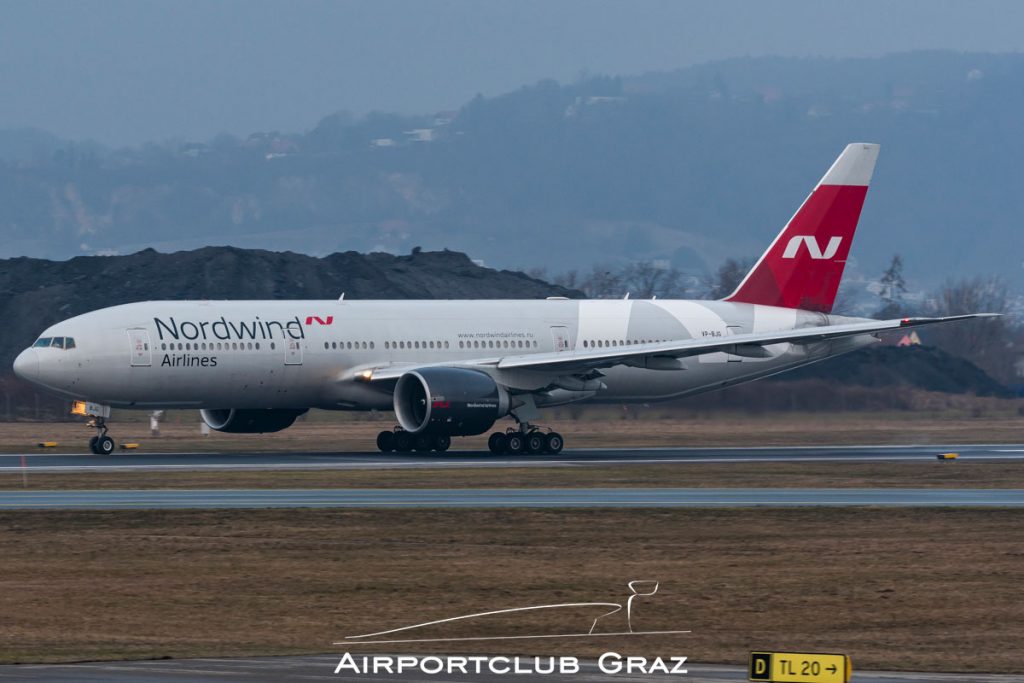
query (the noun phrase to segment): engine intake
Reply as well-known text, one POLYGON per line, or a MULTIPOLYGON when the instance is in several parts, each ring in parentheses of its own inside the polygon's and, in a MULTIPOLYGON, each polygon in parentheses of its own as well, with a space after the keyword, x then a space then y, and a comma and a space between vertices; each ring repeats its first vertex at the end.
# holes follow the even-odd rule
POLYGON ((291 426, 298 417, 306 412, 306 409, 217 409, 207 410, 200 410, 202 419, 209 427, 218 431, 229 433, 268 433, 280 431, 291 426))
POLYGON ((486 432, 496 420, 509 412, 509 394, 486 373, 475 370, 459 368, 423 368, 405 373, 398 379, 394 394, 394 408, 399 422, 406 431, 414 434, 425 433, 453 436, 477 435, 486 432))

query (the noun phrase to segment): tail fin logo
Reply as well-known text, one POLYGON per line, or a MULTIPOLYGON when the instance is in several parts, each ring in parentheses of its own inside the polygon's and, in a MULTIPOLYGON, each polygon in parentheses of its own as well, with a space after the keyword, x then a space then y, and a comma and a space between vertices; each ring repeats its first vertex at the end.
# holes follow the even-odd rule
POLYGON ((840 236, 834 236, 830 238, 824 250, 822 250, 814 236, 808 235, 799 235, 791 237, 781 258, 790 259, 794 259, 799 252, 801 244, 805 245, 808 252, 811 258, 817 260, 825 260, 833 258, 838 251, 843 238, 840 236))

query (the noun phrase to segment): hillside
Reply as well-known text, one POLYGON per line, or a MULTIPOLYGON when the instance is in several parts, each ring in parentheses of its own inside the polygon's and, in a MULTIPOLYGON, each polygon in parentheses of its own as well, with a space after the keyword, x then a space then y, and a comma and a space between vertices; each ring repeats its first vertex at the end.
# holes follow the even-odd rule
POLYGON ((882 142, 882 155, 854 250, 851 279, 876 277, 894 253, 902 253, 913 287, 929 286, 952 274, 1001 273, 1019 287, 1024 279, 1018 222, 1024 212, 1021 119, 1024 115, 1024 55, 921 52, 867 59, 748 58, 711 63, 668 73, 590 79, 565 85, 547 81, 493 98, 478 97, 455 111, 418 116, 332 114, 306 133, 266 132, 115 150, 57 140, 33 130, 0 135, 0 254, 66 258, 79 254, 134 251, 149 246, 166 252, 218 243, 320 254, 351 250, 407 253, 412 246, 458 249, 492 264, 524 270, 544 265, 553 273, 604 262, 659 259, 693 273, 715 268, 724 258, 757 256, 847 142, 863 140, 882 142))

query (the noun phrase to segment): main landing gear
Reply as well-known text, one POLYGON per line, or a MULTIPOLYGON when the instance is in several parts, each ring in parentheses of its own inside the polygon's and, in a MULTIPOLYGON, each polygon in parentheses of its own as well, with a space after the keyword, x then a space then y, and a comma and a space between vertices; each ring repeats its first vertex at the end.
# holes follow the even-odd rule
POLYGON ((451 437, 446 435, 412 434, 398 428, 391 431, 383 431, 378 434, 376 441, 376 445, 381 452, 390 452, 409 453, 414 451, 426 453, 431 451, 441 453, 447 451, 451 444, 451 437))
POLYGON ((89 448, 92 453, 98 455, 111 455, 115 449, 116 444, 112 437, 108 436, 107 431, 108 431, 104 417, 96 417, 87 422, 87 426, 96 429, 97 435, 92 437, 89 441, 89 448))
POLYGON ((505 433, 499 432, 492 433, 488 440, 488 447, 491 453, 496 455, 505 454, 559 454, 564 446, 564 439, 559 433, 552 431, 545 433, 537 427, 523 423, 517 428, 508 428, 505 433))

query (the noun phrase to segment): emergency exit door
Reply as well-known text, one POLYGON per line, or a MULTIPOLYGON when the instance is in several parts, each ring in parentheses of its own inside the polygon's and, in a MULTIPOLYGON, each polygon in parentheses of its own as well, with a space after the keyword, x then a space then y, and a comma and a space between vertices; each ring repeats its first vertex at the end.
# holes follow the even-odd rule
POLYGON ((303 351, 301 343, 301 340, 289 339, 286 342, 286 348, 285 365, 302 365, 303 361, 303 351))
POLYGON ((152 365, 152 353, 149 334, 147 330, 143 329, 127 329, 129 339, 131 354, 130 365, 140 367, 152 365))
POLYGON ((553 350, 557 352, 566 351, 570 350, 571 346, 568 327, 560 326, 552 326, 551 330, 553 345, 553 350))

